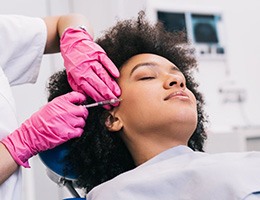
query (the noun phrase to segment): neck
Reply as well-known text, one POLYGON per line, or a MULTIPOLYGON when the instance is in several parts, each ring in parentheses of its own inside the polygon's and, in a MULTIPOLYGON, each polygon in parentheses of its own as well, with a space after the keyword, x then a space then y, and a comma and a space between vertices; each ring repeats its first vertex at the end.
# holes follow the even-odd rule
POLYGON ((156 134, 156 137, 145 137, 146 134, 138 134, 138 137, 134 137, 130 138, 122 137, 125 142, 137 166, 142 164, 143 163, 156 156, 162 152, 173 147, 181 145, 187 145, 187 142, 180 141, 176 140, 171 140, 168 138, 159 137, 157 136, 161 134, 156 134))

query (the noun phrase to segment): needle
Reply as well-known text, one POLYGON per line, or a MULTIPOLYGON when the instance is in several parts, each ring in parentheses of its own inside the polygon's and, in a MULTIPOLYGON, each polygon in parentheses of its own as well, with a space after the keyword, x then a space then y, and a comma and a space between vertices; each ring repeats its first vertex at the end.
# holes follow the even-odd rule
POLYGON ((123 99, 109 99, 111 100, 106 100, 90 104, 84 105, 82 106, 85 106, 87 108, 93 107, 106 105, 111 104, 116 104, 114 103, 119 102, 123 99))

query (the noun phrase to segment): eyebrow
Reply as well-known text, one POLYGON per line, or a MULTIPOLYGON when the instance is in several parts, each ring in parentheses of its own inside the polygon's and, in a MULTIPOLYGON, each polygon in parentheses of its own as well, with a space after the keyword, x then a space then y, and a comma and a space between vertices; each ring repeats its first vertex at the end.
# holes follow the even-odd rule
POLYGON ((133 72, 137 70, 138 68, 146 66, 157 66, 157 64, 153 62, 143 62, 145 63, 140 63, 134 66, 132 69, 130 73, 130 77, 133 73, 133 72))
MULTIPOLYGON (((153 66, 158 66, 158 64, 154 62, 143 62, 145 63, 140 63, 136 65, 134 66, 136 67, 133 67, 130 73, 130 77, 133 73, 133 72, 137 70, 138 68, 146 66, 150 66, 155 67, 153 66)), ((180 69, 174 65, 172 66, 171 67, 172 70, 180 71, 180 69)))

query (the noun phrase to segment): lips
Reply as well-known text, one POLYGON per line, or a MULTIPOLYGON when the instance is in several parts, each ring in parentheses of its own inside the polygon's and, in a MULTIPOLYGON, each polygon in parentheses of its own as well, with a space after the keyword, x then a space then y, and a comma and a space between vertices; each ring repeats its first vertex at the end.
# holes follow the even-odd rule
POLYGON ((188 99, 189 97, 185 92, 181 91, 177 91, 175 92, 174 92, 170 94, 166 97, 164 99, 165 101, 170 99, 173 98, 177 98, 188 99))

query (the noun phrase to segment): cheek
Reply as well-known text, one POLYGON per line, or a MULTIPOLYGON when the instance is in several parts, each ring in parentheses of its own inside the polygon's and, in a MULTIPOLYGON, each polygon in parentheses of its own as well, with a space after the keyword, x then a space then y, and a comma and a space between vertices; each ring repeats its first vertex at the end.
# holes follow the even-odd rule
POLYGON ((147 90, 143 91, 141 91, 135 88, 128 88, 123 90, 121 97, 123 99, 120 105, 120 109, 121 108, 127 111, 131 111, 133 112, 140 111, 140 108, 145 108, 147 104, 147 100, 149 97, 150 96, 148 91, 147 90))
POLYGON ((134 87, 126 87, 121 90, 123 91, 121 96, 122 100, 119 107, 120 114, 123 118, 125 122, 135 122, 143 120, 147 118, 147 114, 149 116, 153 109, 150 109, 155 107, 156 101, 155 93, 149 88, 148 88, 141 90, 140 88, 134 87))

